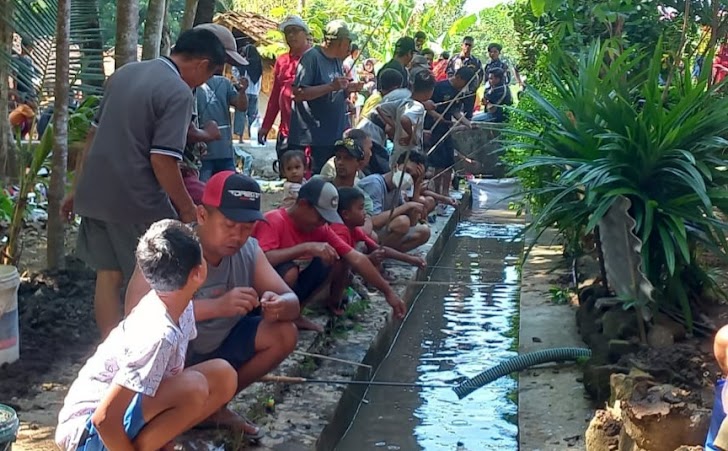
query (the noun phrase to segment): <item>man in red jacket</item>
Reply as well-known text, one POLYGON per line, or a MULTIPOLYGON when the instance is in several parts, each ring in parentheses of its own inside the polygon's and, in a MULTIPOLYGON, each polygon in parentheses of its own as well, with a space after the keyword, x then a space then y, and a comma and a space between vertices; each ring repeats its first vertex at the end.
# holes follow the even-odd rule
POLYGON ((279 161, 281 156, 287 149, 287 142, 292 106, 292 85, 295 78, 298 64, 301 57, 310 47, 308 38, 310 33, 309 28, 299 16, 289 16, 280 24, 279 29, 284 33, 286 42, 289 47, 289 53, 284 54, 277 58, 274 68, 274 81, 263 122, 258 133, 258 141, 261 145, 265 143, 267 135, 279 113, 281 117, 276 146, 276 151, 279 161))

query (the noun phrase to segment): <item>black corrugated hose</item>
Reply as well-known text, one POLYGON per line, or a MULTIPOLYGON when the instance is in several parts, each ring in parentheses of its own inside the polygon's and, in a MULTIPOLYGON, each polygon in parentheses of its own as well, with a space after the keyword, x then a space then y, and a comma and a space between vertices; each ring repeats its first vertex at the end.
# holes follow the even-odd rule
POLYGON ((453 388, 459 399, 462 399, 478 389, 502 377, 514 372, 518 372, 533 366, 545 363, 575 360, 582 358, 588 358, 592 355, 591 350, 586 348, 566 347, 562 348, 555 348, 532 352, 516 356, 465 381, 453 388))

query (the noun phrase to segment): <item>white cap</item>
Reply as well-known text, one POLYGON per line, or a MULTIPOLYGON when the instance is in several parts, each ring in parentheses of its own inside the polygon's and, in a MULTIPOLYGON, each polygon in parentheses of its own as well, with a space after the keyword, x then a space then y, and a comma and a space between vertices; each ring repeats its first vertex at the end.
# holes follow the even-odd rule
POLYGON ((307 32, 305 33, 311 33, 308 27, 301 17, 294 15, 288 15, 279 26, 279 30, 282 32, 285 32, 285 29, 290 26, 295 26, 301 28, 307 32))

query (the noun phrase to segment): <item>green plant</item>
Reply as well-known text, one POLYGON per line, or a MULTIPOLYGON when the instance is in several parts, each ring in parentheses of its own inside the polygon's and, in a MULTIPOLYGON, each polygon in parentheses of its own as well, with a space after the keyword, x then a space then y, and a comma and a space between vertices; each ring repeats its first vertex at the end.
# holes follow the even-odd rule
POLYGON ((697 244, 727 260, 725 232, 726 224, 715 212, 728 210, 727 173, 718 168, 728 166, 724 153, 728 143, 728 124, 723 117, 728 105, 728 99, 716 95, 716 87, 708 87, 707 73, 694 83, 688 73, 674 72, 674 86, 662 87, 658 76, 662 68, 661 42, 651 56, 642 47, 629 47, 621 53, 607 43, 597 42, 577 56, 560 53, 549 68, 557 100, 550 101, 534 89, 528 91, 540 110, 543 132, 510 131, 522 141, 512 141, 511 146, 538 153, 519 166, 516 172, 537 167, 553 171, 555 178, 531 190, 530 195, 549 199, 529 227, 541 233, 548 228, 593 230, 618 196, 626 196, 632 203, 630 214, 637 222, 635 232, 642 242, 643 270, 658 291, 657 299, 680 307, 689 325, 692 317, 691 303, 711 281, 703 268, 694 264, 697 244), (664 89, 674 89, 676 95, 664 96, 664 89))
MULTIPOLYGON (((30 141, 23 142, 17 136, 18 160, 20 168, 20 188, 15 201, 8 234, 8 241, 3 253, 3 260, 5 264, 17 265, 22 253, 22 248, 20 244, 22 228, 26 215, 28 195, 34 188, 38 178, 39 172, 43 167, 47 167, 53 146, 53 127, 50 123, 45 130, 39 144, 35 144, 30 141)), ((99 103, 99 99, 94 96, 88 96, 81 104, 69 117, 69 143, 84 139, 99 103)))
POLYGON ((345 308, 345 316, 349 319, 355 319, 358 317, 370 308, 370 301, 362 299, 358 301, 347 304, 345 308))
MULTIPOLYGON (((34 87, 38 95, 37 104, 43 108, 52 98, 55 78, 55 40, 57 8, 57 0, 14 0, 14 16, 0 14, 0 19, 9 24, 17 34, 30 40, 33 44, 32 57, 36 70, 35 76, 28 71, 20 70, 19 63, 4 51, 0 51, 0 63, 9 64, 13 67, 13 76, 34 87)), ((70 77, 69 82, 73 90, 86 94, 101 95, 105 77, 103 65, 103 50, 101 42, 101 31, 98 26, 98 5, 96 0, 77 0, 72 3, 71 12, 71 22, 70 77)))
POLYGON ((549 288, 550 301, 554 304, 558 305, 562 305, 569 304, 571 300, 571 293, 569 289, 553 286, 549 288))

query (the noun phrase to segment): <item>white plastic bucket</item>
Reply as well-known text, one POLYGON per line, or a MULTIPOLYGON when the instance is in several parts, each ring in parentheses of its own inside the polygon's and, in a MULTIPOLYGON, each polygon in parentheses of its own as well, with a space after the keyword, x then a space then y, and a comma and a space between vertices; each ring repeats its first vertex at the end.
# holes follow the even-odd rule
POLYGON ((19 276, 16 266, 0 265, 0 364, 16 362, 19 358, 19 343, 20 339, 19 334, 18 297, 18 290, 20 282, 19 276))

